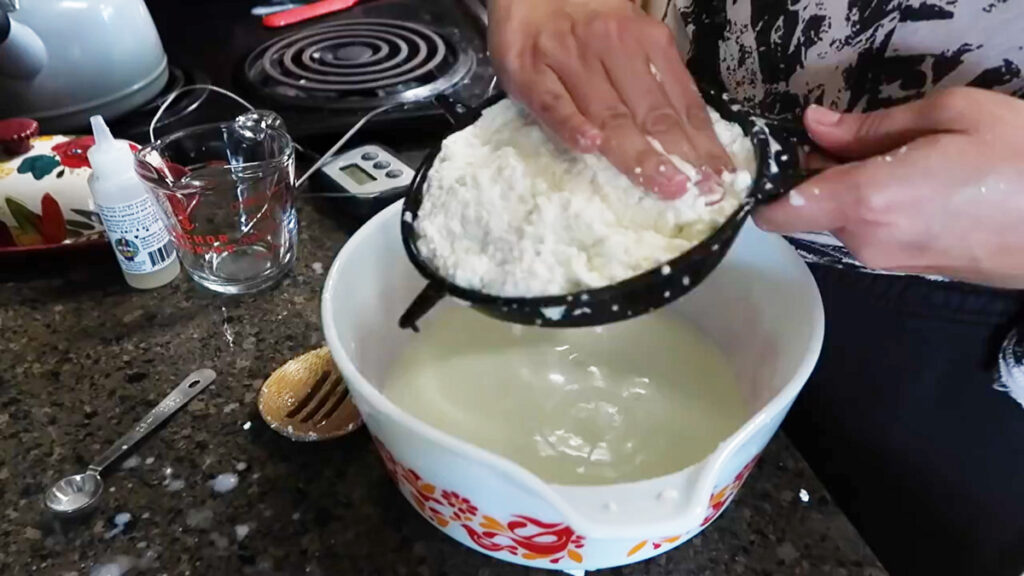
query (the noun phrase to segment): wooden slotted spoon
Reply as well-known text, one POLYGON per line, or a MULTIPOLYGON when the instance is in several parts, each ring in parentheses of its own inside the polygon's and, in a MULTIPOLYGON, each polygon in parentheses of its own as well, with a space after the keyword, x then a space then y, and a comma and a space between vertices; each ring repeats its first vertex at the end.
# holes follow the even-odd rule
POLYGON ((273 430, 293 440, 300 441, 315 441, 335 438, 356 430, 363 422, 349 394, 348 389, 327 348, 323 347, 303 354, 287 362, 272 373, 262 385, 258 399, 258 406, 261 416, 273 430))

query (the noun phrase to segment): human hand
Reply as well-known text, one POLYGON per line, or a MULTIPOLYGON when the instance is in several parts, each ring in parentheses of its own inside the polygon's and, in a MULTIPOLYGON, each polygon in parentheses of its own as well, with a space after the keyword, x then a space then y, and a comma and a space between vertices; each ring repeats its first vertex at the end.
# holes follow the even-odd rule
POLYGON ((854 162, 832 167, 799 185, 788 197, 761 208, 754 219, 762 229, 783 233, 831 230, 863 264, 876 269, 936 275, 1000 287, 1024 289, 1024 101, 993 92, 968 87, 941 91, 919 101, 876 112, 864 114, 840 114, 815 106, 805 111, 804 122, 811 137, 828 152, 854 162))
POLYGON ((705 104, 679 54, 672 34, 664 24, 650 17, 627 0, 491 0, 490 51, 506 91, 522 103, 568 147, 584 153, 599 151, 620 171, 636 183, 665 198, 676 198, 687 192, 689 179, 647 140, 648 135, 661 143, 665 152, 679 156, 712 177, 733 164, 715 136, 705 104))

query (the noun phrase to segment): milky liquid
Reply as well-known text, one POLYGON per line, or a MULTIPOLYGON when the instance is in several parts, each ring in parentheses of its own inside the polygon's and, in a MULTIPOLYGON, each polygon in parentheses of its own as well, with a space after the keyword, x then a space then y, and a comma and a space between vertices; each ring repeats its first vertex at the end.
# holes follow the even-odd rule
POLYGON ((733 373, 721 351, 694 327, 675 314, 653 314, 601 328, 565 330, 517 327, 489 319, 467 308, 453 307, 435 311, 396 361, 383 391, 397 406, 430 425, 518 463, 547 481, 558 484, 589 485, 634 481, 672 473, 702 460, 746 421, 749 413, 739 394, 733 373))

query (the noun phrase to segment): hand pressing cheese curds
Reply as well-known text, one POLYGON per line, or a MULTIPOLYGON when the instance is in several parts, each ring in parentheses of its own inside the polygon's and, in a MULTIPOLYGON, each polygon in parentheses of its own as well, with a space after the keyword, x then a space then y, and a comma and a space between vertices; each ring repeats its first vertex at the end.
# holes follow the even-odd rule
MULTIPOLYGON (((438 272, 461 287, 501 296, 537 296, 562 294, 609 285, 657 267, 694 246, 715 230, 738 208, 749 189, 756 164, 753 146, 740 127, 710 111, 715 133, 738 170, 723 173, 714 198, 698 193, 699 173, 682 197, 666 202, 633 183, 602 156, 571 151, 550 138, 522 107, 507 99, 486 110, 478 122, 446 139, 426 181, 423 200, 416 223, 419 251, 438 272)), ((677 157, 671 159, 681 172, 697 171, 677 157)))

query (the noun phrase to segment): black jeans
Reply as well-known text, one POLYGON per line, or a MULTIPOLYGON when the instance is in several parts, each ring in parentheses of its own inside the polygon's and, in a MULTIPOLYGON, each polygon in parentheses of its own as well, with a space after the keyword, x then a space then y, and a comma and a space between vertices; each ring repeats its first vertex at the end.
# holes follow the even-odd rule
POLYGON ((993 389, 993 370, 1002 340, 1020 317, 1024 294, 910 277, 883 276, 823 266, 811 266, 822 292, 826 315, 824 350, 815 372, 787 418, 784 429, 892 576, 931 574, 941 575, 1020 576, 1024 570, 1024 408, 1005 393, 993 389))

